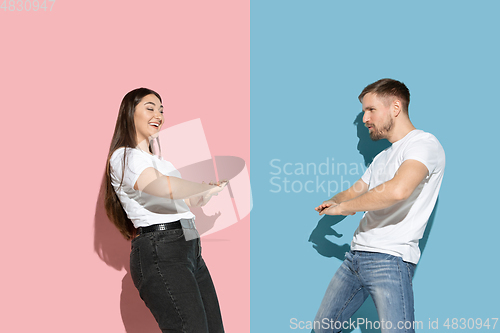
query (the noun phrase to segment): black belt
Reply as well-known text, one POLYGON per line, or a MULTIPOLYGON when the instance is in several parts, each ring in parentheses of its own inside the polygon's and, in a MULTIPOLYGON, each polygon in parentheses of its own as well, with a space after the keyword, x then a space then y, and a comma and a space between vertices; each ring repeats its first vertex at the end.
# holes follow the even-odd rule
POLYGON ((181 229, 182 227, 180 220, 178 220, 178 221, 166 223, 156 224, 150 226, 144 227, 139 227, 137 231, 137 236, 141 234, 142 234, 155 231, 159 231, 175 229, 181 229))

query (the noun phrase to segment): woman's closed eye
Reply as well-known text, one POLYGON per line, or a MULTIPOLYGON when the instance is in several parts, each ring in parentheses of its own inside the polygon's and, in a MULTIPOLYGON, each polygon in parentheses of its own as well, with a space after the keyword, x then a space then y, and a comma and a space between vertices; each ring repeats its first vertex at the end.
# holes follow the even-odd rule
MULTIPOLYGON (((153 111, 155 110, 151 108, 149 108, 146 110, 153 111)), ((164 113, 162 109, 160 112, 162 115, 164 113)))

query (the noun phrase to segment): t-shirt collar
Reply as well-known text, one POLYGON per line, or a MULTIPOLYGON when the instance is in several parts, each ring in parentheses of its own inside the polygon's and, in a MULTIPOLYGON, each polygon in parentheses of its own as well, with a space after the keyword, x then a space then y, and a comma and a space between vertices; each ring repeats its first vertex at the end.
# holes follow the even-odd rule
POLYGON ((410 135, 412 133, 418 133, 416 132, 421 130, 415 129, 407 133, 404 137, 393 143, 392 142, 392 146, 397 145, 398 145, 402 142, 403 142, 412 136, 414 134, 410 135))

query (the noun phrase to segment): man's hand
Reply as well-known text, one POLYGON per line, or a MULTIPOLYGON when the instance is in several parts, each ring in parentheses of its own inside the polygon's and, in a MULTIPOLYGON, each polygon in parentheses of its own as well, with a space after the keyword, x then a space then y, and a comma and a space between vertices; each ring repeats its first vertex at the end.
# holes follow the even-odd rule
POLYGON ((331 199, 330 200, 324 201, 322 204, 315 208, 315 210, 319 212, 321 216, 321 212, 325 209, 333 205, 337 205, 337 202, 331 199))
POLYGON ((353 215, 357 212, 347 211, 346 212, 343 208, 342 203, 338 203, 340 204, 334 204, 320 211, 319 210, 319 215, 342 215, 346 216, 349 215, 353 215))
MULTIPOLYGON (((335 195, 335 196, 328 200, 323 202, 323 203, 314 209, 321 214, 324 210, 334 205, 336 205, 342 202, 348 201, 361 195, 368 191, 368 185, 361 178, 357 181, 348 189, 335 195)), ((353 215, 352 212, 347 215, 353 215)))

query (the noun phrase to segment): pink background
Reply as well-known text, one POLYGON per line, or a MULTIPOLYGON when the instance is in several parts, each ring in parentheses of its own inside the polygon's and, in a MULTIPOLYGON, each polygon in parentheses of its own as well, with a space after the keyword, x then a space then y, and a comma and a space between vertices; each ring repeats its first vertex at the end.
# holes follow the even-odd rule
MULTIPOLYGON (((130 90, 143 86, 157 91, 162 95, 167 127, 200 118, 212 156, 235 156, 244 160, 249 172, 249 1, 65 1, 57 0, 50 11, 0 11, 0 26, 2 33, 1 71, 0 75, 3 155, 1 169, 3 178, 2 219, 4 237, 2 241, 2 332, 160 332, 153 318, 138 296, 127 271, 130 246, 107 219, 100 194, 106 159, 121 99, 130 90)), ((249 332, 249 215, 239 222, 202 238, 203 254, 211 273, 219 296, 226 332, 249 332)))

